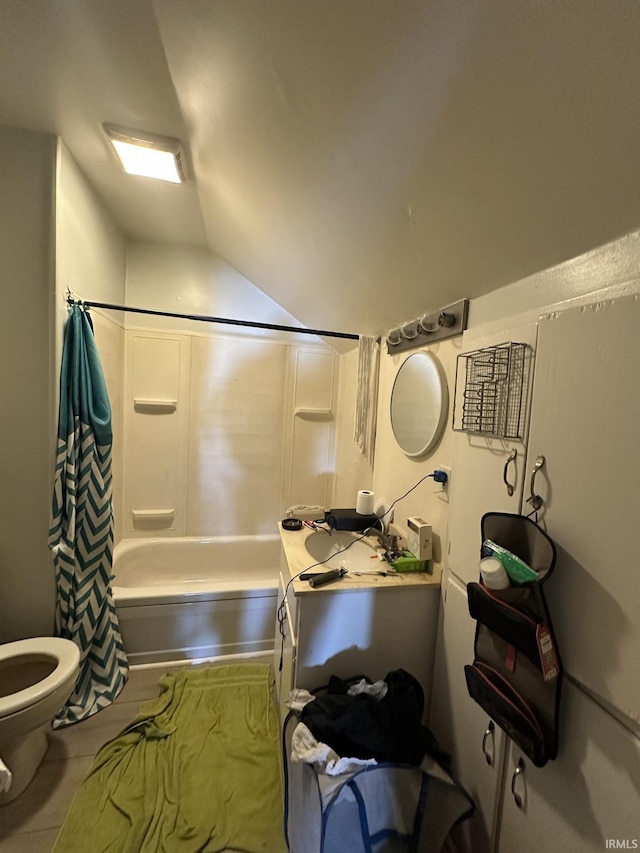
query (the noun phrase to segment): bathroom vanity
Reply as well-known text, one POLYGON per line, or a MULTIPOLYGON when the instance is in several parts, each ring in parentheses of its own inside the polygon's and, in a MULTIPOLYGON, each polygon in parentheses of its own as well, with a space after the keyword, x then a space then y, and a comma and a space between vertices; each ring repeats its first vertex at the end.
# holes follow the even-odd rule
POLYGON ((285 700, 293 687, 311 690, 326 684, 332 674, 345 678, 364 674, 373 681, 384 678, 389 671, 402 668, 416 677, 425 691, 425 719, 428 715, 438 615, 441 573, 438 565, 431 571, 381 575, 388 565, 379 560, 379 542, 369 537, 346 551, 334 555, 326 565, 311 567, 323 552, 338 551, 350 537, 357 539, 357 534, 317 532, 305 527, 298 531, 286 531, 279 524, 282 547, 274 657, 276 681, 282 716, 286 715, 285 700), (306 580, 292 579, 300 572, 320 573, 344 564, 348 574, 325 586, 312 588, 306 580))

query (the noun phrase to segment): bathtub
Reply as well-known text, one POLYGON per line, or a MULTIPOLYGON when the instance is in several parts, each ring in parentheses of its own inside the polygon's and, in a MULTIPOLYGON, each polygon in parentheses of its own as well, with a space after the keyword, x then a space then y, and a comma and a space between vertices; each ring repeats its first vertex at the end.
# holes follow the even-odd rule
POLYGON ((277 534, 272 536, 124 539, 114 549, 112 590, 124 645, 130 664, 148 664, 169 661, 210 659, 222 656, 268 652, 274 647, 277 587, 280 558, 280 540, 277 534))

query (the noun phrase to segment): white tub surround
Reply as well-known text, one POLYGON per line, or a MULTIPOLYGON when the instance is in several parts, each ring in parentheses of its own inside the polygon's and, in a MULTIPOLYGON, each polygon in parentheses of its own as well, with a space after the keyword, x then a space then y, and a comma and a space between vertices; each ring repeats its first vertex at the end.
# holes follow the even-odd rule
MULTIPOLYGON (((342 578, 325 586, 312 588, 307 581, 293 580, 286 593, 286 600, 280 610, 286 617, 282 623, 277 619, 274 655, 275 671, 282 712, 286 711, 284 701, 292 687, 313 689, 327 683, 332 673, 345 679, 362 673, 374 681, 385 677, 389 671, 403 668, 417 678, 425 691, 425 720, 428 716, 436 636, 441 576, 440 567, 436 566, 432 573, 375 574, 357 575, 351 570, 342 578)), ((285 531, 280 527, 283 557, 278 598, 279 604, 292 577, 308 568, 313 573, 327 570, 326 566, 311 567, 314 561, 305 547, 306 538, 317 534, 305 527, 299 531, 285 531)), ((375 563, 376 539, 369 539, 373 556, 371 564, 385 570, 386 562, 375 563)), ((349 566, 348 552, 336 558, 349 566)))
POLYGON ((273 621, 275 616, 280 543, 277 536, 127 539, 119 543, 114 552, 114 577, 112 587, 125 648, 131 664, 147 664, 166 661, 191 660, 268 651, 273 648, 273 621))

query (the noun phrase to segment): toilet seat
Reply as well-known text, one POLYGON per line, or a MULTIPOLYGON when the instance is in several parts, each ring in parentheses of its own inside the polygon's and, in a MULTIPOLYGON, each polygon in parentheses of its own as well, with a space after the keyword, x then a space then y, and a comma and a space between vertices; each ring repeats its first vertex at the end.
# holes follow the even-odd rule
POLYGON ((29 687, 0 698, 0 718, 8 716, 35 704, 53 692, 62 684, 73 675, 79 664, 80 654, 78 647, 72 641, 60 638, 48 637, 38 637, 0 645, 0 664, 12 658, 28 655, 36 655, 50 659, 57 664, 50 674, 29 687))

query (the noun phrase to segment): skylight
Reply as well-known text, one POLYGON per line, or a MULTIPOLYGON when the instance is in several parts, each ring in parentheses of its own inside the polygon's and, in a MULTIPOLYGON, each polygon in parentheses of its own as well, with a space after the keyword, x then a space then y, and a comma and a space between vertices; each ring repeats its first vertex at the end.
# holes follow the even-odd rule
POLYGON ((179 140, 145 133, 105 124, 104 130, 123 169, 128 174, 153 178, 174 183, 183 183, 187 178, 182 148, 179 140))

